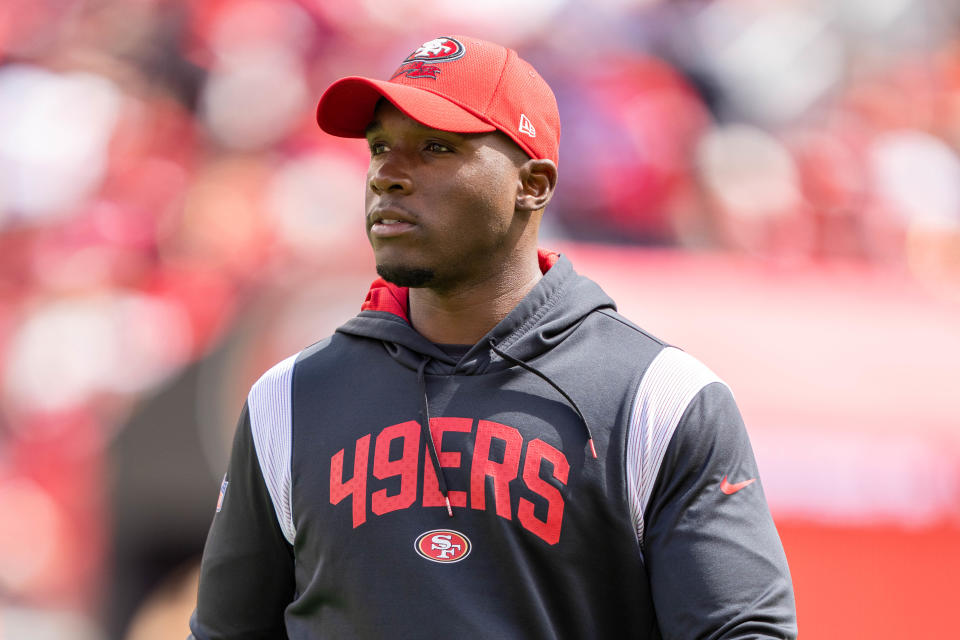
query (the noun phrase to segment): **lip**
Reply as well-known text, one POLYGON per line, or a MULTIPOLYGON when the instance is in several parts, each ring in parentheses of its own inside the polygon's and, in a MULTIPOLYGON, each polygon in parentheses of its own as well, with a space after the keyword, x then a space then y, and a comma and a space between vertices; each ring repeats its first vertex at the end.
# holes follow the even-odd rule
POLYGON ((417 226, 411 223, 398 221, 392 223, 376 222, 371 225, 370 230, 370 234, 379 238, 385 238, 399 236, 415 228, 417 226))
POLYGON ((370 234, 380 238, 395 237, 410 231, 417 226, 415 217, 405 210, 391 207, 381 207, 375 209, 367 216, 370 234))

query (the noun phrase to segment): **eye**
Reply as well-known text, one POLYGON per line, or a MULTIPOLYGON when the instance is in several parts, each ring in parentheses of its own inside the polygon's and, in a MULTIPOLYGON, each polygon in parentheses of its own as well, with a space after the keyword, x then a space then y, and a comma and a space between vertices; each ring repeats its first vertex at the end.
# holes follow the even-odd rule
POLYGON ((445 144, 434 141, 426 143, 425 148, 428 151, 432 153, 445 153, 452 152, 451 148, 445 144))
POLYGON ((371 156, 375 156, 379 155, 383 153, 387 150, 386 144, 379 141, 369 142, 369 147, 371 156))

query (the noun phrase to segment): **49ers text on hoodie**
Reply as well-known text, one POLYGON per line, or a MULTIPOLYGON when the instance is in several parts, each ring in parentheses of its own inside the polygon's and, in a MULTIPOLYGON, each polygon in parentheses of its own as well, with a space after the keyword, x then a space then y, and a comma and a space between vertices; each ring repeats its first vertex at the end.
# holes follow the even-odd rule
MULTIPOLYGON (((451 488, 448 496, 453 507, 483 510, 490 508, 487 488, 491 488, 493 508, 498 516, 510 520, 516 517, 521 526, 552 545, 560 540, 565 501, 560 490, 546 478, 566 486, 570 467, 565 454, 539 438, 525 441, 519 429, 490 420, 455 417, 431 417, 430 426, 441 467, 469 472, 469 483, 462 489, 451 488), (524 488, 542 498, 546 505, 545 517, 536 517, 537 504, 521 496, 512 509, 511 486, 518 478, 524 488), (444 435, 451 432, 472 435, 472 446, 463 451, 444 449, 444 435), (467 463, 462 454, 471 455, 467 463)), ((416 420, 410 420, 385 427, 375 436, 369 433, 357 439, 352 448, 352 457, 344 448, 337 451, 330 460, 330 503, 336 506, 348 499, 352 508, 353 528, 363 525, 370 511, 377 516, 412 507, 420 494, 421 507, 442 507, 446 504, 439 489, 437 476, 431 465, 422 463, 426 457, 425 443, 421 442, 421 426, 416 420), (352 474, 345 477, 345 458, 352 461, 352 474), (392 481, 393 491, 375 487, 392 481)))

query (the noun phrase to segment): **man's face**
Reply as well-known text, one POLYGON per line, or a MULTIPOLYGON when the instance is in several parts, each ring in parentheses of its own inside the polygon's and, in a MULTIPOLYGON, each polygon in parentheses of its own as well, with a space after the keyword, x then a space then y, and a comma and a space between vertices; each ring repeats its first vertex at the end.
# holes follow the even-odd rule
POLYGON ((381 101, 366 134, 371 153, 365 196, 367 234, 374 251, 378 274, 400 286, 429 287, 441 292, 494 277, 504 266, 530 217, 514 215, 519 186, 519 167, 528 157, 502 133, 459 134, 429 128, 407 117, 389 102, 381 101))

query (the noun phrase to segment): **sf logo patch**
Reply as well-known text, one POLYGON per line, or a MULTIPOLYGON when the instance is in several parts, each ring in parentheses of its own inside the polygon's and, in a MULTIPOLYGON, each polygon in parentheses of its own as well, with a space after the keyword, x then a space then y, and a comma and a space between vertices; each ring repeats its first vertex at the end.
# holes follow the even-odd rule
POLYGON ((464 559, 471 552, 471 543, 466 536, 456 531, 440 529, 426 532, 420 535, 415 542, 415 549, 420 556, 431 561, 441 563, 453 563, 464 559))
POLYGON ((405 63, 421 60, 431 62, 449 61, 457 59, 463 56, 465 51, 464 46, 458 41, 452 38, 442 37, 425 42, 404 60, 405 63))
POLYGON ((441 67, 432 63, 452 61, 461 58, 465 52, 463 44, 453 38, 443 37, 434 39, 424 43, 404 60, 396 72, 392 75, 391 80, 402 75, 415 79, 421 79, 425 78, 436 79, 440 75, 441 67))

